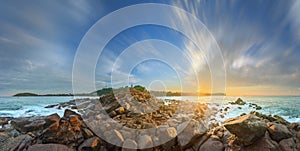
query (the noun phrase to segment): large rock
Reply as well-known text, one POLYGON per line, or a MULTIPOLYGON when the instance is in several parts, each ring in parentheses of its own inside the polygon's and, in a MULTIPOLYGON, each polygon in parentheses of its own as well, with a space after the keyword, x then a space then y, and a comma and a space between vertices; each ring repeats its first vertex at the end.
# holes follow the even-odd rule
POLYGON ((13 118, 9 117, 0 117, 0 125, 2 126, 8 124, 8 120, 9 121, 13 118))
POLYGON ((296 131, 300 131, 300 123, 291 123, 291 125, 290 123, 288 127, 291 129, 295 130, 296 131))
POLYGON ((73 149, 71 149, 64 145, 58 144, 36 144, 34 145, 29 147, 27 151, 76 151, 73 149))
POLYGON ((90 138, 86 140, 79 146, 78 150, 81 151, 85 151, 96 150, 100 150, 101 144, 100 139, 97 137, 94 137, 90 138))
POLYGON ((46 121, 42 118, 44 117, 34 117, 30 118, 19 118, 11 120, 11 125, 16 129, 21 132, 25 133, 39 130, 43 130, 44 126, 46 123, 46 121))
POLYGON ((282 151, 297 151, 296 144, 293 138, 288 138, 290 139, 284 139, 279 142, 279 145, 282 151))
POLYGON ((123 144, 124 140, 123 136, 122 135, 119 131, 114 129, 115 130, 108 131, 104 133, 104 137, 106 138, 105 140, 114 145, 121 146, 123 144))
POLYGON ((130 139, 126 139, 123 144, 123 150, 124 150, 128 151, 126 150, 130 151, 128 150, 132 151, 137 149, 138 147, 138 145, 134 140, 130 139))
POLYGON ((24 118, 20 118, 12 119, 11 124, 14 128, 23 133, 31 132, 36 133, 37 133, 47 128, 53 124, 56 123, 58 124, 60 119, 61 118, 57 115, 59 114, 51 114, 53 115, 45 116, 30 117, 24 118))
POLYGON ((173 127, 169 127, 163 128, 159 127, 161 128, 158 128, 156 132, 157 134, 157 141, 155 141, 155 145, 161 145, 162 143, 162 148, 165 150, 171 150, 171 149, 176 143, 177 130, 173 127))
POLYGON ((272 115, 274 116, 270 115, 266 115, 255 111, 251 111, 250 114, 256 115, 258 117, 265 120, 267 122, 273 122, 280 123, 285 125, 289 125, 289 122, 287 121, 283 118, 277 115, 272 115))
POLYGON ((268 132, 266 132, 265 136, 259 139, 253 144, 242 149, 244 151, 281 151, 278 144, 270 138, 268 132))
POLYGON ((16 137, 11 137, 5 140, 6 141, 1 141, 0 144, 0 149, 3 151, 20 150, 24 150, 24 149, 29 142, 30 144, 30 142, 33 138, 30 136, 26 134, 24 135, 20 135, 16 137))
POLYGON ((65 119, 61 119, 59 126, 59 128, 55 129, 49 129, 44 132, 42 136, 41 134, 38 139, 38 142, 45 143, 55 143, 68 145, 73 146, 78 146, 83 140, 83 135, 80 131, 74 130, 78 128, 76 128, 71 125, 69 121, 65 119))
POLYGON ((69 118, 70 115, 75 115, 79 117, 80 117, 80 115, 74 111, 70 110, 71 109, 66 109, 64 113, 63 117, 68 118, 69 118))
POLYGON ((49 128, 47 129, 53 130, 57 130, 59 127, 60 116, 59 115, 55 113, 55 114, 50 115, 45 118, 46 124, 46 126, 44 126, 49 128))
POLYGON ((296 134, 296 136, 300 141, 300 132, 299 130, 296 134))
POLYGON ((10 138, 10 137, 8 132, 0 132, 0 142, 4 142, 6 139, 10 138))
POLYGON ((87 128, 83 128, 80 130, 82 130, 84 138, 88 139, 89 138, 93 137, 94 135, 94 133, 90 130, 87 128))
POLYGON ((165 128, 158 128, 157 130, 158 138, 163 141, 168 141, 176 137, 177 135, 177 130, 173 127, 169 127, 165 128))
POLYGON ((220 140, 213 138, 209 138, 207 141, 202 144, 199 151, 222 151, 224 150, 224 146, 222 142, 220 140))
POLYGON ((208 129, 206 123, 202 121, 197 121, 193 119, 191 121, 182 123, 177 126, 178 140, 179 144, 182 146, 184 146, 189 143, 193 136, 197 135, 201 135, 206 133, 208 129))
POLYGON ((264 136, 267 129, 267 127, 266 123, 262 122, 257 116, 250 114, 232 119, 226 120, 224 124, 225 128, 231 133, 235 135, 242 144, 246 145, 250 145, 254 143, 255 141, 264 136))
POLYGON ((63 144, 73 148, 77 147, 86 139, 92 136, 92 132, 88 132, 88 131, 83 129, 86 128, 86 127, 82 120, 82 118, 76 113, 70 110, 66 110, 64 114, 64 117, 60 119, 59 124, 55 123, 43 131, 42 135, 39 135, 36 140, 38 144, 39 143, 45 144, 52 143, 63 144))
POLYGON ((293 136, 289 129, 284 125, 275 123, 268 123, 268 130, 272 139, 278 142, 282 140, 282 139, 286 139, 291 137, 293 136))
POLYGON ((116 109, 117 114, 123 114, 125 110, 124 107, 120 107, 116 109))
POLYGON ((45 120, 48 125, 50 125, 54 123, 59 123, 60 119, 60 116, 56 113, 55 114, 51 114, 51 115, 45 117, 45 120))
POLYGON ((189 143, 184 146, 180 146, 181 150, 199 150, 200 148, 203 144, 204 143, 212 136, 211 133, 206 133, 202 135, 195 135, 189 142, 189 143))
POLYGON ((232 104, 245 105, 247 103, 245 102, 240 98, 239 98, 234 102, 229 102, 232 104))
POLYGON ((138 136, 137 139, 139 149, 144 149, 153 147, 153 142, 151 137, 147 135, 141 135, 143 136, 138 136))

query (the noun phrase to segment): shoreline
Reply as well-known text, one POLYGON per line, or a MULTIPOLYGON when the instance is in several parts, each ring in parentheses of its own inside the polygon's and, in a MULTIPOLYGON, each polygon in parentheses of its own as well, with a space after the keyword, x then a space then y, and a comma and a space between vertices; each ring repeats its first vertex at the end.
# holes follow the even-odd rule
MULTIPOLYGON (((107 95, 99 100, 85 99, 71 101, 48 106, 50 108, 61 106, 73 108, 73 110, 80 110, 79 114, 67 108, 62 117, 55 114, 47 116, 40 116, 21 118, 0 118, 2 127, 0 129, 0 144, 1 148, 13 149, 22 150, 33 150, 52 147, 57 148, 75 150, 94 149, 99 150, 104 149, 121 150, 128 149, 132 150, 150 148, 156 150, 189 150, 193 148, 195 150, 229 150, 258 149, 261 147, 269 147, 269 149, 281 149, 287 147, 286 144, 290 144, 295 149, 300 149, 300 123, 290 123, 278 116, 273 116, 261 114, 259 112, 247 113, 232 119, 227 119, 222 122, 218 121, 216 117, 221 112, 223 113, 225 109, 210 108, 207 104, 196 102, 191 102, 171 100, 167 105, 159 100, 138 92, 134 92, 137 100, 138 105, 131 102, 119 102, 114 98, 124 99, 128 99, 127 94, 118 94, 114 96, 107 95), (247 128, 249 124, 258 125, 253 129, 247 128), (140 130, 132 133, 129 128, 140 130), (144 114, 132 114, 138 110, 144 114), (152 113, 152 108, 156 108, 158 112, 152 113), (8 145, 13 142, 18 142, 17 145, 8 145), (104 108, 100 109, 99 103, 100 101, 104 108), (253 131, 253 134, 247 134, 247 131, 253 131), (247 138, 253 136, 254 139, 248 140, 247 138), (192 107, 193 111, 186 110, 192 107), (106 111, 110 117, 108 120, 106 111), (139 131, 145 129, 150 131, 139 131), (177 114, 176 115, 176 111, 181 111, 177 114), (154 133, 151 129, 155 129, 154 133)), ((230 103, 243 106, 247 103, 240 99, 230 103)), ((258 107, 258 105, 252 105, 258 107)))
MULTIPOLYGON (((184 97, 171 96, 173 97, 157 97, 163 99, 172 99, 185 101, 190 102, 198 102, 205 103, 222 111, 226 108, 230 108, 228 112, 226 112, 218 117, 219 120, 222 121, 227 118, 232 118, 243 113, 248 113, 252 111, 256 111, 256 109, 248 106, 252 106, 254 104, 263 107, 259 111, 264 114, 276 114, 283 117, 290 122, 300 122, 300 116, 297 110, 299 107, 299 103, 295 102, 295 106, 290 106, 288 102, 292 103, 300 98, 285 98, 279 99, 271 97, 272 98, 257 97, 253 98, 249 96, 242 99, 247 100, 246 104, 242 106, 237 105, 233 105, 228 102, 233 101, 238 97, 228 97, 223 100, 218 97, 213 97, 212 100, 207 100, 208 97, 182 96, 184 97), (281 104, 277 106, 270 106, 271 103, 281 104), (270 101, 266 102, 270 104, 264 103, 266 99, 270 101)), ((40 97, 33 98, 34 101, 30 101, 27 97, 24 97, 19 100, 27 103, 27 101, 32 102, 31 105, 20 106, 20 104, 15 104, 23 108, 14 111, 9 109, 0 111, 0 117, 20 117, 41 116, 45 116, 53 113, 57 113, 61 116, 63 115, 63 111, 68 108, 71 109, 71 107, 64 107, 67 105, 60 105, 60 107, 48 108, 41 108, 41 106, 49 106, 57 104, 60 102, 65 103, 69 102, 69 100, 73 100, 73 97, 61 97, 63 98, 57 97, 46 97, 50 101, 48 104, 44 104, 48 101, 45 100, 41 102, 43 104, 38 104, 34 105, 35 101, 39 102, 44 98, 40 97), (50 104, 51 100, 62 100, 64 101, 59 101, 51 103, 50 104), (65 98, 70 98, 66 100, 65 98)), ((18 98, 14 98, 10 97, 9 99, 13 99, 6 101, 4 98, 4 103, 9 103, 10 101, 14 102, 18 98)), ((96 99, 99 97, 78 97, 78 99, 82 99, 87 98, 92 99, 96 99)))

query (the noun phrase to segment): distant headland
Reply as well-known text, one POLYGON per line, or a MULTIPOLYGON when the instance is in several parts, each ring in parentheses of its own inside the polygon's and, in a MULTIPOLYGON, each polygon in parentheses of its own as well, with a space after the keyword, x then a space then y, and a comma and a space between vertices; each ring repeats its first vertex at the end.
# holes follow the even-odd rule
MULTIPOLYGON (((129 88, 127 85, 126 87, 114 88, 103 88, 99 90, 89 93, 74 94, 70 93, 64 94, 39 94, 27 92, 23 93, 18 93, 12 96, 16 97, 41 96, 101 96, 111 94, 113 94, 113 92, 121 91, 129 88)), ((152 94, 156 96, 212 96, 210 95, 217 96, 224 96, 227 94, 223 93, 201 93, 185 92, 181 92, 163 91, 154 91, 152 90, 148 91, 145 87, 138 85, 132 87, 135 89, 143 92, 147 92, 152 94)))
POLYGON ((18 93, 12 96, 17 97, 23 97, 38 96, 75 96, 72 94, 49 94, 41 95, 33 93, 26 92, 24 93, 18 93))

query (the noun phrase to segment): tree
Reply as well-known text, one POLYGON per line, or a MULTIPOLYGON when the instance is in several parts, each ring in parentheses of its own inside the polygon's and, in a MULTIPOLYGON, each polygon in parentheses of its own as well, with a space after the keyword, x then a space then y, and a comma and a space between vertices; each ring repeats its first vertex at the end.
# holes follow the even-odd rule
POLYGON ((146 92, 146 88, 142 86, 138 85, 134 86, 134 89, 142 92, 146 92))

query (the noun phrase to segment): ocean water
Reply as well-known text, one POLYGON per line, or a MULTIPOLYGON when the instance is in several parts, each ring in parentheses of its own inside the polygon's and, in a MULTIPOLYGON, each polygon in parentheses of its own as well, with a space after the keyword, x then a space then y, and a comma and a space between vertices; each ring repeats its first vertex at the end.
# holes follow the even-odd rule
POLYGON ((224 115, 224 119, 217 115, 217 120, 222 121, 226 120, 228 118, 232 118, 240 115, 243 113, 248 113, 252 111, 256 111, 268 115, 278 115, 284 118, 290 122, 300 122, 300 96, 239 96, 215 96, 209 97, 203 96, 205 97, 189 96, 180 96, 178 97, 173 96, 169 97, 160 97, 163 99, 172 99, 192 101, 197 101, 211 104, 209 108, 215 108, 219 109, 227 107, 231 108, 225 113, 217 113, 220 115, 224 115), (235 102, 238 98, 242 98, 246 103, 245 105, 233 105, 228 102, 235 102), (255 103, 263 108, 261 110, 257 110, 251 107, 249 107, 250 103, 255 103))
MULTIPOLYGON (((263 110, 257 110, 258 112, 266 114, 278 115, 283 117, 290 122, 300 122, 300 96, 242 96, 241 98, 248 103, 242 106, 229 104, 230 101, 234 101, 240 97, 232 96, 228 96, 224 97, 218 96, 208 97, 186 96, 182 96, 178 97, 172 96, 174 97, 159 97, 162 99, 173 99, 191 101, 197 101, 210 104, 210 108, 215 108, 219 109, 227 107, 231 108, 225 113, 217 113, 222 114, 226 117, 222 118, 219 116, 217 116, 217 120, 223 121, 228 118, 235 117, 243 113, 248 113, 252 111, 257 111, 253 108, 249 107, 249 103, 254 103, 261 106, 263 110), (241 107, 241 109, 238 108, 241 107)), ((0 117, 25 117, 41 115, 47 115, 57 113, 62 116, 64 112, 64 109, 48 108, 43 108, 48 105, 57 104, 63 102, 67 102, 73 99, 73 97, 0 97, 0 117)))
POLYGON ((43 108, 46 106, 52 104, 57 104, 62 102, 66 102, 73 99, 73 97, 5 97, 0 96, 0 116, 3 117, 26 117, 40 115, 48 115, 54 113, 58 113, 60 116, 63 115, 64 110, 61 110, 53 108, 43 108))

